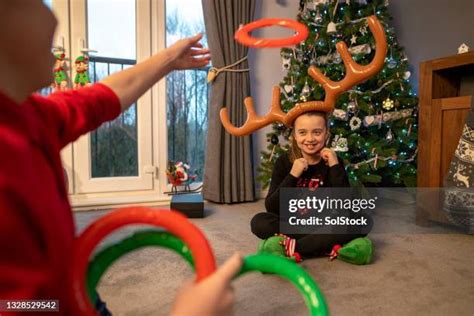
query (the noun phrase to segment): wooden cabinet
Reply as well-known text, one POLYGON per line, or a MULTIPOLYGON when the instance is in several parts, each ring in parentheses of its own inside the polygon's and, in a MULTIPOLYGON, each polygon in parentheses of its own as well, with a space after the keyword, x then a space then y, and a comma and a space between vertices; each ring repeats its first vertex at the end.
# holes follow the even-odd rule
MULTIPOLYGON (((466 117, 471 108, 471 95, 462 95, 461 87, 464 82, 471 80, 474 73, 474 52, 468 53, 422 62, 420 66, 419 105, 419 125, 417 187, 427 187, 436 188, 443 187, 443 180, 447 173, 452 158, 459 141, 466 117)), ((442 209, 441 196, 434 196, 427 199, 426 196, 417 200, 417 214, 416 218, 417 224, 428 225, 430 220, 445 223, 449 223, 442 209)))

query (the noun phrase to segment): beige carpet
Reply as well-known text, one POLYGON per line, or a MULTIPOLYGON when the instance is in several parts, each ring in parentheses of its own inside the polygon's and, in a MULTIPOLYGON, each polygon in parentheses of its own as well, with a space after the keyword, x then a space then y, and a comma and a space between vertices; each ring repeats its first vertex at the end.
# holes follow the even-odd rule
MULTIPOLYGON (((452 233, 441 233, 441 229, 433 233, 413 225, 414 213, 409 205, 404 209, 388 205, 383 213, 375 217, 378 232, 370 235, 376 247, 376 255, 373 263, 366 266, 357 266, 338 261, 329 262, 327 258, 319 258, 305 261, 301 264, 313 277, 325 295, 332 315, 474 315, 474 236, 452 233)), ((193 277, 192 269, 176 253, 158 248, 147 248, 127 255, 113 265, 103 278, 98 289, 114 315, 167 315, 177 290, 184 281, 193 277)), ((209 238, 219 264, 237 250, 246 255, 255 251, 259 240, 249 232, 249 222, 252 216, 263 209, 263 201, 228 206, 206 203, 206 218, 192 220, 209 238)), ((301 295, 289 282, 274 276, 250 273, 234 282, 237 298, 235 310, 236 315, 308 315, 301 295)), ((77 226, 80 231, 92 221, 107 213, 103 211, 76 213, 77 226)), ((111 236, 106 242, 122 238, 138 227, 129 227, 111 236)))

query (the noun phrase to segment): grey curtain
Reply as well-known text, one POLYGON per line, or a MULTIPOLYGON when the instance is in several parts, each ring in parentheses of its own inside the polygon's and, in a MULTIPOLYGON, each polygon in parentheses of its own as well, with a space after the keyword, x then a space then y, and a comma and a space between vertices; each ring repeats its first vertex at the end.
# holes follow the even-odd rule
MULTIPOLYGON (((250 96, 249 72, 221 72, 212 85, 209 106, 209 115, 206 157, 203 184, 203 195, 205 199, 219 203, 231 203, 255 201, 255 188, 252 157, 252 141, 251 136, 237 137, 228 134, 222 126, 219 117, 219 111, 224 105, 228 108, 230 119, 234 125, 241 126, 246 118, 246 112, 243 101, 245 97, 250 96)), ((253 18, 255 4, 253 0, 202 0, 205 24, 209 48, 211 52, 213 66, 219 68, 233 63, 247 55, 248 48, 237 43, 234 39, 234 32, 238 29, 239 25, 249 23, 253 18)), ((248 64, 246 60, 232 69, 243 69, 248 68, 248 64)))

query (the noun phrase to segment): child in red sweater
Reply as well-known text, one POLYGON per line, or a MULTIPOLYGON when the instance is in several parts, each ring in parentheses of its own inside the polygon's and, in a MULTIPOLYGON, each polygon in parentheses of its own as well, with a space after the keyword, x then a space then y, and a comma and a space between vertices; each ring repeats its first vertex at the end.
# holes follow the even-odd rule
MULTIPOLYGON (((31 93, 52 83, 52 67, 55 59, 51 51, 52 39, 57 22, 54 16, 41 0, 0 0, 0 115, 0 300, 36 299, 58 299, 61 314, 73 315, 77 312, 72 310, 67 299, 69 286, 66 276, 75 233, 73 218, 64 182, 59 150, 83 134, 95 129, 104 122, 115 118, 161 78, 173 70, 203 67, 209 63, 209 52, 199 44, 200 35, 182 40, 130 69, 114 74, 91 87, 73 91, 57 93, 45 98, 31 93)), ((242 258, 235 256, 217 272, 199 284, 186 287, 178 296, 173 311, 177 314, 189 314, 190 309, 201 314, 217 314, 229 312, 233 302, 230 281, 240 268, 242 258)))

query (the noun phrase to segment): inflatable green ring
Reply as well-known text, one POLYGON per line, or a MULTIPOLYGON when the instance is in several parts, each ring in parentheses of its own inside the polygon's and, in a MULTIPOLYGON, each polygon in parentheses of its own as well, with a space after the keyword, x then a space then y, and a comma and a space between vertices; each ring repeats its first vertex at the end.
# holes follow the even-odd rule
POLYGON ((278 275, 288 280, 294 284, 303 296, 306 304, 312 316, 326 316, 329 314, 327 305, 323 295, 319 288, 310 275, 302 268, 294 262, 278 256, 267 254, 258 254, 245 257, 239 276, 251 271, 258 271, 278 275))
POLYGON ((115 260, 126 254, 144 247, 151 246, 159 246, 173 250, 180 255, 194 268, 194 262, 190 250, 183 241, 174 235, 168 232, 155 230, 151 229, 135 233, 131 236, 124 239, 117 243, 107 247, 96 254, 89 264, 87 275, 87 290, 92 302, 95 302, 97 297, 96 291, 96 287, 103 275, 115 260))

